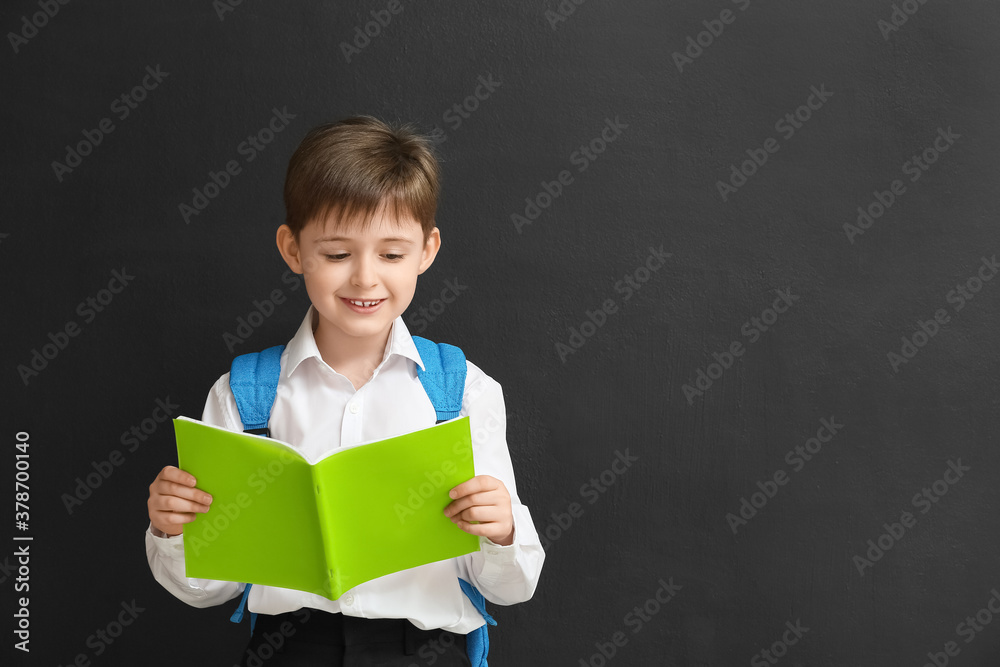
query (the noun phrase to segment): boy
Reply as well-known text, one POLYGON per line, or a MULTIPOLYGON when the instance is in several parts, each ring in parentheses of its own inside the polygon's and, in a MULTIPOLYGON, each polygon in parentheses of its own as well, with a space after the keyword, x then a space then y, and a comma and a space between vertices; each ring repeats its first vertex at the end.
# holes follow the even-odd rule
MULTIPOLYGON (((401 316, 412 300, 418 275, 430 267, 442 242, 434 220, 439 186, 438 166, 428 141, 407 127, 394 128, 364 115, 314 128, 291 157, 285 184, 286 223, 277 230, 277 248, 292 271, 302 275, 311 304, 301 325, 282 353, 280 379, 269 425, 273 437, 290 443, 315 459, 341 446, 388 437, 434 425, 437 415, 415 372, 421 359, 401 316)), ((462 530, 480 537, 479 552, 388 575, 355 587, 334 601, 305 592, 253 584, 246 608, 260 615, 243 663, 278 665, 413 665, 415 653, 439 666, 467 665, 464 635, 484 624, 484 619, 460 588, 459 577, 471 583, 490 601, 504 606, 531 599, 545 557, 527 508, 518 501, 505 434, 505 410, 501 386, 469 361, 461 416, 470 416, 476 476, 451 490, 445 514, 462 530), (268 650, 261 637, 279 631, 285 638, 279 651, 268 650)), ((187 472, 167 465, 150 485, 146 550, 153 576, 171 593, 194 607, 222 604, 243 594, 244 584, 184 577, 182 527, 210 508, 211 498, 187 472)), ((235 431, 243 430, 227 373, 214 383, 201 420, 235 431)))

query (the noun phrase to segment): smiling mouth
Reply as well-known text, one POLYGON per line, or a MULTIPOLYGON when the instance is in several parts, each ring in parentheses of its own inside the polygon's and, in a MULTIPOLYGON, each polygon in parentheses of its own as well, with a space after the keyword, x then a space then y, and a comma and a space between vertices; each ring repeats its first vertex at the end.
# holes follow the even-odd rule
POLYGON ((359 300, 344 298, 344 300, 353 305, 360 307, 370 307, 379 304, 386 299, 368 300, 359 300))

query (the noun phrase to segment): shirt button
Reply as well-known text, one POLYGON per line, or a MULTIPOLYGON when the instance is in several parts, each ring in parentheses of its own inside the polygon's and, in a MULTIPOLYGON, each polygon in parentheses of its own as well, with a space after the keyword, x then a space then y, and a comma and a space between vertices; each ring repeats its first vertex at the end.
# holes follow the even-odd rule
POLYGON ((356 414, 358 413, 360 408, 357 404, 357 403, 354 403, 350 404, 349 409, 352 414, 356 414))
POLYGON ((342 600, 343 604, 347 606, 349 606, 353 605, 354 601, 354 599, 353 595, 349 594, 345 596, 344 596, 342 600))

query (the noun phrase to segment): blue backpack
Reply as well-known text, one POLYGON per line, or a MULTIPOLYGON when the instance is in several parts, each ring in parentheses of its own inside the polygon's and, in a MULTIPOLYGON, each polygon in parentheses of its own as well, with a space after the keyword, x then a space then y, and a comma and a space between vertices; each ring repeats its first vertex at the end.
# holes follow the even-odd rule
MULTIPOLYGON (((230 386, 236 401, 245 432, 270 437, 268 424, 280 374, 280 358, 285 346, 278 345, 259 352, 240 355, 233 360, 230 375, 230 386)), ((458 347, 444 343, 436 344, 419 336, 412 336, 426 370, 417 367, 418 376, 436 411, 438 423, 458 416, 461 409, 467 369, 464 353, 458 347)), ((459 577, 460 586, 487 623, 466 635, 467 654, 473 667, 488 667, 487 658, 489 646, 487 625, 496 625, 496 621, 486 612, 484 596, 472 585, 459 577)), ((239 623, 243 620, 251 584, 247 584, 238 607, 231 617, 232 622, 239 623)), ((251 635, 254 629, 257 614, 250 612, 251 635)))

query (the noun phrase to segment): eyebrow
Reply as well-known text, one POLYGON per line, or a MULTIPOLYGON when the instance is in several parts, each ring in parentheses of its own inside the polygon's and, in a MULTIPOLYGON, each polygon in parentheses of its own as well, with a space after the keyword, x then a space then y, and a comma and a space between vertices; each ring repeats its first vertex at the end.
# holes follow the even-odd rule
MULTIPOLYGON (((386 237, 378 240, 379 243, 399 243, 412 246, 414 243, 411 239, 404 237, 386 237)), ((331 242, 352 241, 352 238, 341 236, 328 236, 317 239, 314 243, 318 244, 326 242, 331 242)))

